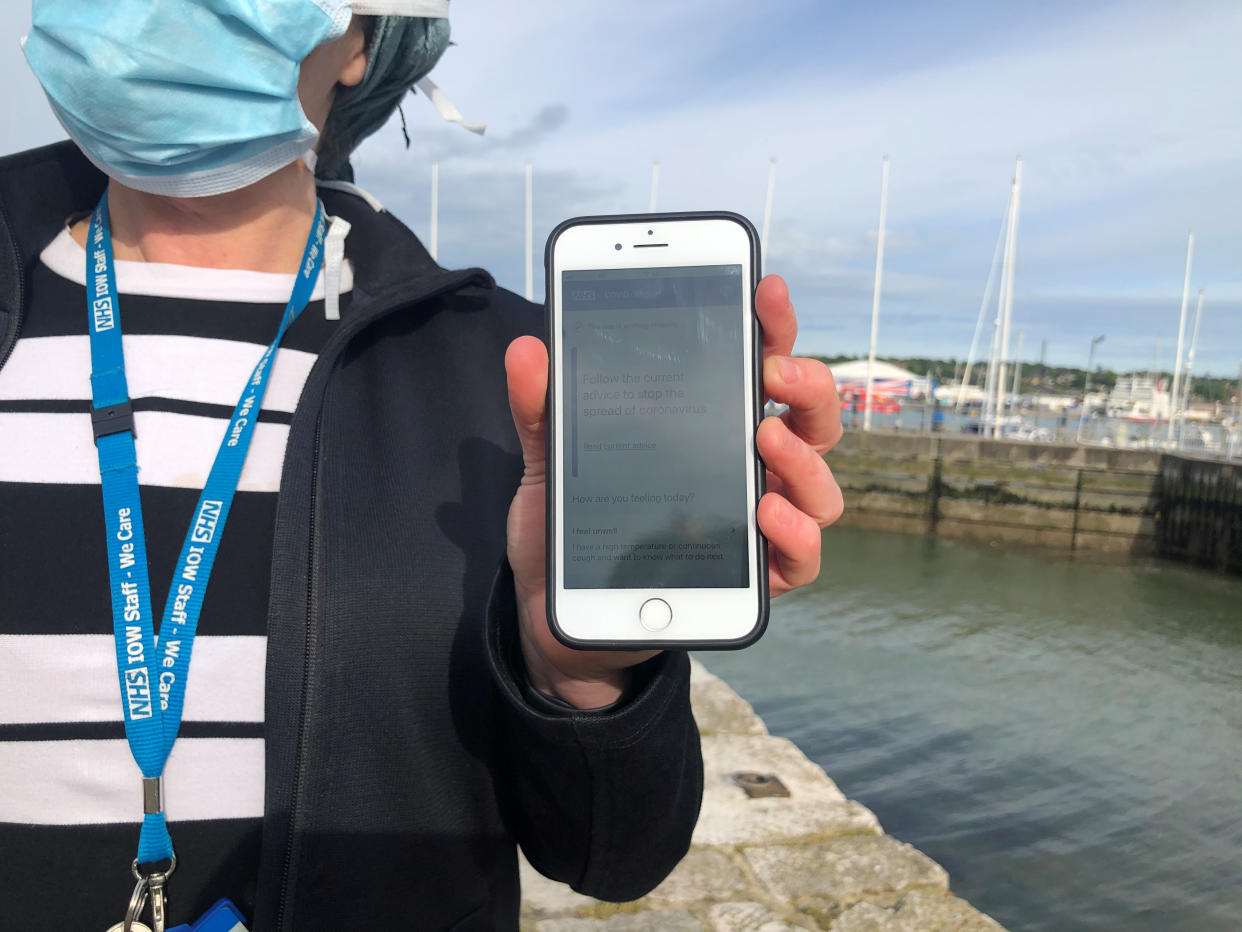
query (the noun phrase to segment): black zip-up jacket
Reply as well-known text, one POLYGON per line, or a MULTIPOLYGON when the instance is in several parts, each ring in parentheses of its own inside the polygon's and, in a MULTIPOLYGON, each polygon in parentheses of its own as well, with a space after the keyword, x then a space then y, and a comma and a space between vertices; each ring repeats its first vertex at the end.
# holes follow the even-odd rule
MULTIPOLYGON (((699 743, 688 700, 688 662, 683 653, 667 652, 637 669, 631 695, 614 710, 582 713, 558 709, 530 690, 518 648, 512 579, 504 560, 506 512, 522 470, 507 403, 502 354, 514 336, 541 330, 541 309, 500 289, 483 270, 441 270, 402 223, 351 193, 322 189, 326 209, 353 224, 346 249, 356 271, 350 307, 310 373, 292 421, 281 480, 272 557, 266 681, 266 797, 254 932, 362 929, 516 929, 519 899, 514 841, 540 871, 595 897, 620 901, 640 896, 661 880, 687 850, 703 787, 699 743)), ((72 215, 94 207, 106 181, 68 142, 0 159, 0 367, 10 355, 25 313, 25 280, 41 251, 72 215)))

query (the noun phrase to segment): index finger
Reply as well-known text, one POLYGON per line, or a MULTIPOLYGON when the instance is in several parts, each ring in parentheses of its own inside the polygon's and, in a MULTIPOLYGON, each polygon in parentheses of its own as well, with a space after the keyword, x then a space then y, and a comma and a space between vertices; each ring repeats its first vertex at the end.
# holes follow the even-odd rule
POLYGON ((786 283, 779 275, 767 275, 760 281, 755 293, 755 310, 763 331, 763 358, 775 355, 789 355, 792 351, 797 333, 797 320, 786 283))
POLYGON ((772 356, 765 359, 763 372, 765 389, 769 397, 789 407, 780 417, 792 431, 820 455, 829 451, 840 439, 843 432, 838 395, 834 379, 827 365, 817 359, 783 356, 772 356))

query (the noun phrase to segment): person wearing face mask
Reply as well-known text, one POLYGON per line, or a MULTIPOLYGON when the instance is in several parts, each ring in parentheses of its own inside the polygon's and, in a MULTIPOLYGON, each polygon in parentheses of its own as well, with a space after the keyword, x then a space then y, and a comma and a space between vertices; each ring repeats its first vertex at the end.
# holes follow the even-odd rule
MULTIPOLYGON (((538 870, 600 899, 632 900, 655 886, 687 851, 703 784, 684 653, 573 652, 552 639, 543 615, 543 406, 547 374, 540 309, 499 288, 482 269, 442 270, 400 222, 351 182, 348 154, 423 80, 448 43, 447 1, 427 0, 37 0, 24 53, 72 141, 0 159, 0 733, 0 847, 7 853, 0 914, 10 929, 162 928, 195 921, 228 897, 253 930, 372 928, 516 929, 519 899, 515 842, 538 870)), ((840 434, 830 377, 805 361, 788 359, 796 323, 782 282, 767 279, 756 302, 774 355, 765 371, 769 393, 795 408, 794 429, 765 425, 760 446, 785 495, 761 504, 760 524, 772 543, 774 593, 817 575, 819 529, 840 514, 840 496, 819 456, 840 434)))

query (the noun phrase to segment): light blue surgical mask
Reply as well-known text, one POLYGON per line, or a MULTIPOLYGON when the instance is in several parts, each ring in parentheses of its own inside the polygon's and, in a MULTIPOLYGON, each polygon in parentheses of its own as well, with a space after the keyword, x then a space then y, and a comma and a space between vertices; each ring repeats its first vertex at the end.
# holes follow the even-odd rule
POLYGON ((350 0, 34 0, 32 28, 24 44, 25 55, 65 130, 97 167, 123 184, 150 193, 182 197, 204 196, 236 190, 257 181, 313 149, 318 134, 301 109, 297 89, 301 61, 319 44, 342 35, 350 24, 350 0))

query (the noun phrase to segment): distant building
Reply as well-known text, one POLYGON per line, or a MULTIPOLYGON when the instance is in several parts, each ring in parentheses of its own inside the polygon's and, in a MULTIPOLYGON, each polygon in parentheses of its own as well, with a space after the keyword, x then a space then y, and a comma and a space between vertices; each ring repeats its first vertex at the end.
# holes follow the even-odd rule
POLYGON ((1149 421, 1156 420, 1168 420, 1171 409, 1170 393, 1163 389, 1162 382, 1149 377, 1139 376, 1123 376, 1118 378, 1114 387, 1107 397, 1106 408, 1109 416, 1118 418, 1149 421))
MULTIPOLYGON (((873 370, 872 396, 907 397, 913 399, 924 399, 930 395, 930 380, 894 364, 876 360, 873 370)), ((866 393, 867 359, 861 359, 830 365, 831 370, 841 395, 862 398, 866 393)))
POLYGON ((985 399, 985 393, 982 386, 972 384, 962 388, 960 382, 950 382, 943 384, 938 384, 935 390, 936 401, 946 404, 957 404, 960 396, 961 403, 967 405, 982 403, 985 399))
POLYGON ((1076 399, 1071 396, 1063 395, 1039 394, 1032 397, 1032 406, 1058 412, 1062 412, 1067 409, 1074 406, 1076 399))
MULTIPOLYGON (((1006 406, 1015 405, 1020 408, 1030 408, 1060 412, 1078 404, 1077 396, 1045 394, 1022 395, 1015 399, 1013 395, 1005 392, 1005 402, 1006 406)), ((935 393, 937 400, 944 404, 956 405, 960 399, 963 405, 982 405, 987 401, 984 387, 972 384, 962 389, 959 383, 954 382, 936 386, 935 393)))

